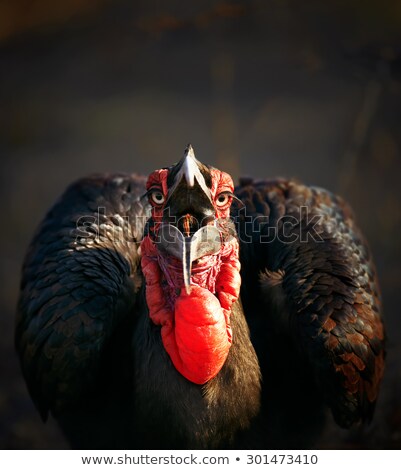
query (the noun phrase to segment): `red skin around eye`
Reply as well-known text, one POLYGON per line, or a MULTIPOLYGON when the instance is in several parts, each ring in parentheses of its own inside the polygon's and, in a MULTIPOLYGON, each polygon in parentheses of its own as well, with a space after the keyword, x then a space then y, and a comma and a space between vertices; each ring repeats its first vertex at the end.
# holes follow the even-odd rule
MULTIPOLYGON (((161 190, 165 198, 165 202, 167 199, 167 195, 168 191, 167 184, 168 169, 163 169, 161 170, 157 170, 150 174, 147 181, 146 186, 147 190, 154 187, 160 187, 161 190)), ((152 217, 156 224, 162 222, 163 211, 165 204, 157 205, 152 203, 152 217)))
MULTIPOLYGON (((211 190, 213 201, 215 200, 216 196, 222 192, 226 191, 230 192, 234 192, 234 185, 232 179, 230 175, 226 173, 216 169, 211 169, 212 182, 212 186, 211 190)), ((214 206, 216 210, 216 214, 217 218, 228 218, 230 215, 230 204, 220 208, 216 206, 215 201, 214 206)))
MULTIPOLYGON (((219 255, 220 269, 215 277, 210 276, 207 286, 191 285, 188 295, 183 287, 180 279, 176 280, 180 285, 166 286, 162 287, 163 275, 160 265, 160 254, 150 237, 146 236, 141 243, 142 254, 141 265, 146 281, 146 298, 152 323, 161 326, 161 336, 164 347, 177 371, 190 381, 197 384, 203 384, 215 377, 224 365, 232 342, 232 334, 230 324, 230 312, 233 303, 238 299, 241 281, 239 272, 240 266, 238 259, 238 243, 235 238, 224 244, 219 255)), ((224 191, 234 191, 231 176, 218 170, 212 170, 212 198, 224 191)), ((158 170, 149 177, 147 188, 158 185, 166 192, 167 170, 158 170)), ((227 207, 219 208, 215 205, 216 217, 229 217, 230 203, 227 207)), ((161 221, 162 208, 153 206, 152 217, 157 221, 161 221)), ((213 269, 212 265, 206 265, 204 269, 213 269)))
MULTIPOLYGON (((232 192, 234 191, 234 187, 232 179, 230 175, 217 169, 211 169, 210 173, 212 177, 212 184, 211 191, 212 201, 216 211, 216 218, 226 218, 230 216, 230 204, 220 208, 216 206, 215 201, 216 196, 222 192, 227 191, 232 192)), ((153 187, 160 187, 166 200, 168 191, 167 185, 168 169, 164 169, 160 170, 157 170, 150 174, 147 181, 146 188, 148 190, 153 187)), ((153 205, 152 210, 152 216, 155 222, 161 222, 161 218, 163 213, 164 205, 153 205)))
POLYGON ((164 195, 167 195, 168 188, 167 187, 167 182, 168 170, 166 169, 160 169, 162 170, 157 170, 150 174, 147 181, 146 185, 146 189, 149 190, 151 187, 156 186, 160 186, 164 195))

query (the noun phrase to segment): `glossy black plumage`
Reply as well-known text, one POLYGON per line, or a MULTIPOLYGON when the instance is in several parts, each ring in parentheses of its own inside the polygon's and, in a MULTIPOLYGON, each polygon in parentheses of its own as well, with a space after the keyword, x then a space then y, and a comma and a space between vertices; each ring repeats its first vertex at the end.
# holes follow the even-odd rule
POLYGON ((384 365, 384 337, 377 280, 367 245, 355 223, 350 209, 343 200, 320 188, 306 187, 296 182, 280 180, 267 182, 245 182, 235 193, 245 204, 246 211, 238 206, 240 238, 246 239, 249 234, 243 234, 245 225, 241 212, 253 218, 252 243, 242 243, 243 282, 242 297, 251 332, 266 331, 265 339, 259 333, 254 335, 253 342, 260 360, 265 355, 266 377, 274 377, 272 386, 264 390, 268 403, 287 403, 279 412, 274 406, 271 413, 278 426, 273 441, 280 446, 287 439, 294 448, 300 441, 310 445, 309 437, 318 432, 323 423, 319 416, 325 404, 329 405, 338 424, 346 429, 357 422, 371 421, 384 365), (300 438, 300 429, 310 428, 310 434, 300 438))
POLYGON ((215 448, 236 447, 259 448, 309 447, 323 425, 326 406, 330 407, 338 424, 344 427, 371 419, 383 369, 383 331, 377 282, 368 249, 345 202, 325 191, 285 180, 254 182, 247 179, 235 191, 242 204, 234 202, 232 212, 239 236, 242 271, 241 302, 236 302, 232 312, 233 345, 222 371, 204 387, 190 383, 174 369, 161 343, 159 329, 150 322, 145 300, 138 248, 149 212, 147 201, 141 197, 145 192, 145 179, 135 175, 101 175, 81 180, 71 186, 46 216, 32 242, 24 264, 16 332, 16 345, 30 393, 43 417, 51 410, 74 448, 215 448), (75 227, 80 216, 81 231, 75 227), (302 240, 293 240, 292 235, 302 236, 302 240))

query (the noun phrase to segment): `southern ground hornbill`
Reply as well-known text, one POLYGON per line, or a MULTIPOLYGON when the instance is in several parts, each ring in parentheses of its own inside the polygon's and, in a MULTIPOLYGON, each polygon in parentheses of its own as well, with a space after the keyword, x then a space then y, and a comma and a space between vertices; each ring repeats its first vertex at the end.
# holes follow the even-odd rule
POLYGON ((329 407, 337 424, 346 428, 371 420, 384 366, 383 328, 376 275, 368 248, 354 221, 350 208, 338 197, 322 189, 287 180, 243 181, 234 189, 230 175, 198 161, 189 145, 178 164, 155 171, 146 179, 135 174, 100 175, 82 179, 71 185, 48 213, 34 237, 24 262, 16 330, 16 345, 29 391, 44 420, 51 411, 74 448, 302 448, 311 446, 323 426, 329 407))

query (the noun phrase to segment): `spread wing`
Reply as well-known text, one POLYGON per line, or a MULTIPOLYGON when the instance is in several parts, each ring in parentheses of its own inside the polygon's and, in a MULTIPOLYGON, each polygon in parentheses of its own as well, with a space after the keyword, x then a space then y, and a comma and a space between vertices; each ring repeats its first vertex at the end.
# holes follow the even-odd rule
MULTIPOLYGON (((292 181, 279 180, 259 182, 244 181, 235 193, 245 206, 237 204, 232 213, 237 218, 241 247, 243 297, 247 319, 253 314, 247 308, 249 298, 253 296, 253 304, 263 305, 261 316, 270 313, 269 318, 279 333, 289 335, 318 385, 321 394, 331 409, 337 423, 344 427, 350 427, 353 423, 371 419, 383 371, 384 359, 383 327, 377 279, 369 250, 355 222, 350 209, 341 199, 320 188, 308 187, 292 181)), ((253 331, 253 340, 260 342, 261 331, 253 331)))
POLYGON ((25 378, 32 397, 45 420, 49 409, 58 412, 75 401, 93 382, 101 365, 102 354, 114 332, 124 319, 135 310, 136 296, 142 281, 138 266, 139 261, 138 244, 141 239, 147 212, 146 203, 142 204, 140 197, 145 191, 145 179, 136 175, 100 175, 79 180, 69 187, 43 220, 30 246, 24 263, 17 317, 16 345, 25 378))

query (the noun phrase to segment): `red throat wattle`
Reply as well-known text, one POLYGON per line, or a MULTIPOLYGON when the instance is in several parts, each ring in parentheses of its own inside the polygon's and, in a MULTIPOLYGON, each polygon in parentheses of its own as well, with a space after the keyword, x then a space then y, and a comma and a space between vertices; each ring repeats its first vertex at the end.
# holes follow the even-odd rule
MULTIPOLYGON (((197 261, 191 274, 191 284, 188 294, 183 286, 181 273, 175 259, 160 253, 151 236, 147 234, 141 244, 142 257, 141 263, 146 282, 146 298, 152 323, 161 326, 161 336, 164 347, 176 369, 188 380, 197 384, 204 384, 217 375, 225 363, 232 341, 232 335, 230 323, 230 315, 232 304, 238 299, 241 281, 237 239, 233 238, 223 244, 219 253, 206 256, 197 261)), ((232 180, 228 174, 212 169, 213 184, 212 194, 222 187, 232 191, 232 180)), ((149 176, 148 187, 157 180, 161 187, 166 185, 167 170, 161 170, 149 176)), ((216 207, 216 217, 221 218, 229 217, 229 206, 220 210, 216 207)), ((160 213, 154 209, 151 214, 156 224, 161 220, 160 213)))

